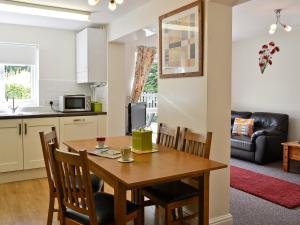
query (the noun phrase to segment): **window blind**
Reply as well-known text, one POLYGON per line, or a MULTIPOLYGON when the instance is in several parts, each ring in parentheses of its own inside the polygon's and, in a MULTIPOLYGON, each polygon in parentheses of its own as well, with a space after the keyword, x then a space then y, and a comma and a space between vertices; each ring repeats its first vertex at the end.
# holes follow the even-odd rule
POLYGON ((0 43, 0 63, 13 64, 35 65, 37 61, 37 53, 38 47, 34 45, 17 44, 9 43, 0 43))

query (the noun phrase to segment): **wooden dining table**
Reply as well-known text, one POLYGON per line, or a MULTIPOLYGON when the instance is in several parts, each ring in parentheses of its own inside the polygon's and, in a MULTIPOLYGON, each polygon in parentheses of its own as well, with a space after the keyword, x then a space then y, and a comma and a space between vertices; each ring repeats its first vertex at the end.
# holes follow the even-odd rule
MULTIPOLYGON (((171 181, 180 180, 186 178, 198 177, 199 195, 199 225, 209 225, 209 181, 210 171, 221 169, 227 167, 225 164, 203 158, 159 145, 154 144, 153 146, 158 152, 146 154, 137 154, 133 153, 134 162, 130 163, 121 163, 116 160, 92 155, 88 155, 90 170, 100 177, 114 189, 115 225, 126 225, 126 191, 130 190, 134 192, 132 201, 141 205, 142 197, 141 189, 147 186, 171 181)), ((86 140, 75 140, 63 142, 68 147, 69 151, 73 151, 77 152, 81 150, 94 151, 96 144, 96 139, 90 139, 86 140)), ((106 138, 105 144, 112 149, 119 149, 126 146, 131 146, 131 136, 123 136, 121 137, 110 137, 106 138)), ((143 224, 142 212, 140 212, 139 224, 143 224)))

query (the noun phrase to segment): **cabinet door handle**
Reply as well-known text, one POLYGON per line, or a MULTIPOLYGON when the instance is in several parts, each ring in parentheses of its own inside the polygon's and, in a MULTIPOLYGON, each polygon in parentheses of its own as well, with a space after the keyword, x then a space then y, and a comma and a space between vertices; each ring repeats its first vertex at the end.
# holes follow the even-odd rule
POLYGON ((24 127, 24 134, 27 135, 27 124, 25 122, 24 127))
POLYGON ((85 119, 74 119, 73 122, 85 122, 85 119))
POLYGON ((22 135, 22 125, 20 124, 18 125, 19 129, 19 135, 22 135))

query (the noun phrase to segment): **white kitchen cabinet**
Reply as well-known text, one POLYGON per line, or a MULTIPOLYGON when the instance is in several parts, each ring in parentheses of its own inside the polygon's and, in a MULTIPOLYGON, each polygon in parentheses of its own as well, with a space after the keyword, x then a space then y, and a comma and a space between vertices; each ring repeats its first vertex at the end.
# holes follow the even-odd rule
POLYGON ((60 141, 60 148, 65 149, 62 141, 78 139, 95 138, 98 136, 106 136, 107 116, 105 115, 93 115, 91 116, 61 117, 37 118, 10 119, 0 120, 0 174, 3 172, 7 172, 40 168, 44 167, 44 162, 42 149, 40 141, 39 132, 50 132, 52 127, 55 127, 60 141))
POLYGON ((77 83, 92 83, 107 82, 107 42, 106 33, 105 29, 91 28, 87 28, 80 32, 76 36, 76 52, 77 72, 76 70, 77 76, 77 83))
POLYGON ((98 134, 98 117, 96 116, 79 116, 77 117, 64 117, 60 118, 60 135, 61 143, 60 148, 65 149, 66 149, 66 146, 62 144, 65 141, 70 140, 83 139, 96 138, 98 134))
POLYGON ((18 119, 13 119, 9 120, 0 120, 0 172, 5 172, 21 170, 23 169, 23 162, 22 139, 22 120, 18 119))
POLYGON ((55 127, 57 131, 58 136, 59 134, 59 119, 57 118, 40 118, 36 119, 23 119, 23 143, 24 165, 24 169, 29 169, 40 168, 45 166, 44 161, 42 149, 40 139, 39 132, 50 132, 52 127, 55 127))

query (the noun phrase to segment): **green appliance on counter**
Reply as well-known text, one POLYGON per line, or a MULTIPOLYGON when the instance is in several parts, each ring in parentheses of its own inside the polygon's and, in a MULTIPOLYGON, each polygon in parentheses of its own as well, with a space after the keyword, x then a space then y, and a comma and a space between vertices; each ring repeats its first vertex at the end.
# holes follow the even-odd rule
POLYGON ((102 103, 97 101, 92 101, 91 104, 91 108, 93 112, 102 112, 102 103))

